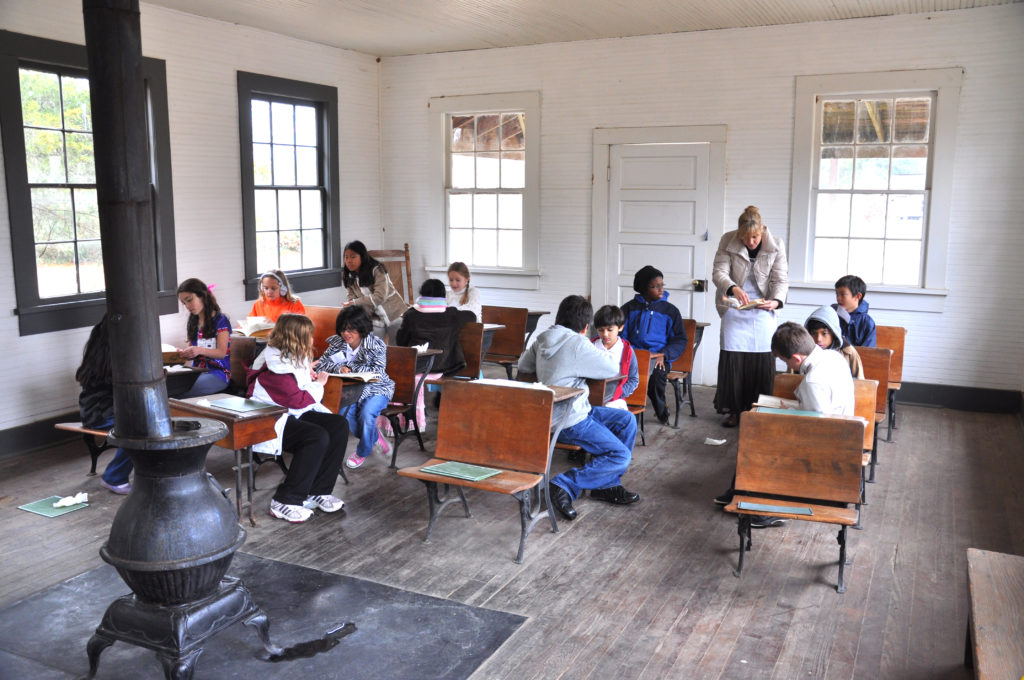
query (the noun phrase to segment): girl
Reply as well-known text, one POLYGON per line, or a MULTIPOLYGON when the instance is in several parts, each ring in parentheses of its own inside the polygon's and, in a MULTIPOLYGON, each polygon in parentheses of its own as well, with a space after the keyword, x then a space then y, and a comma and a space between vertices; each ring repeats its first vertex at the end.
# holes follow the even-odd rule
POLYGON ((372 321, 361 306, 342 308, 336 319, 336 334, 327 339, 328 347, 315 365, 315 369, 332 373, 363 372, 373 372, 378 380, 366 384, 357 404, 347 407, 346 415, 349 428, 360 439, 356 449, 346 462, 346 466, 354 469, 360 467, 373 450, 386 457, 390 451, 390 446, 377 428, 376 421, 382 410, 386 408, 394 392, 394 382, 386 373, 386 344, 372 333, 372 321))
POLYGON ((222 312, 214 296, 207 285, 197 278, 189 278, 182 282, 177 289, 178 298, 189 313, 186 330, 188 346, 178 351, 183 358, 192 360, 193 366, 207 368, 208 372, 201 374, 191 389, 179 398, 184 398, 214 394, 226 390, 230 375, 230 320, 222 312))
MULTIPOLYGON (((107 314, 92 330, 83 352, 83 360, 74 377, 82 387, 79 399, 80 414, 84 427, 103 430, 111 428, 114 423, 112 373, 107 314)), ((130 490, 129 476, 133 468, 132 462, 123 449, 118 448, 114 457, 103 472, 100 483, 114 494, 128 494, 130 490)))
POLYGON ((252 306, 249 316, 264 316, 271 322, 276 322, 280 315, 284 313, 305 314, 304 304, 292 293, 291 287, 284 272, 275 268, 263 274, 260 279, 259 296, 252 306))
POLYGON ((267 348, 257 357, 249 374, 248 396, 256 400, 281 406, 290 410, 275 423, 276 439, 254 445, 253 450, 277 456, 285 449, 294 454, 287 475, 274 494, 270 506, 270 515, 294 523, 304 522, 312 516, 314 507, 330 513, 344 508, 344 502, 331 494, 340 469, 348 437, 348 424, 345 418, 331 413, 320 403, 328 375, 311 371, 313 348, 313 322, 305 316, 285 313, 280 316, 268 339, 267 348))
POLYGON ((478 289, 470 287, 470 273, 467 266, 462 262, 452 262, 447 272, 450 290, 447 294, 447 305, 458 309, 472 312, 475 316, 475 321, 482 321, 482 304, 478 289))
POLYGON ((372 320, 374 334, 383 339, 389 327, 396 325, 402 315, 409 307, 398 292, 390 278, 385 267, 369 255, 365 246, 360 240, 347 243, 344 249, 344 263, 343 282, 347 289, 348 299, 343 306, 355 304, 363 307, 372 320))

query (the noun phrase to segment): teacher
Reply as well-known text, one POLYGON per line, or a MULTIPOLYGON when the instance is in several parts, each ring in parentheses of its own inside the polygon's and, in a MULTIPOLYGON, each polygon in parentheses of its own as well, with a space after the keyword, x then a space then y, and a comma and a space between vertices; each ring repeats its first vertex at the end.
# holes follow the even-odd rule
POLYGON ((788 291, 788 266, 783 240, 772 235, 763 223, 758 208, 749 205, 738 219, 738 229, 724 234, 714 258, 712 279, 716 289, 716 307, 721 319, 721 348, 718 367, 718 382, 714 405, 718 412, 728 414, 721 425, 734 428, 738 423, 740 412, 750 409, 760 393, 771 394, 774 382, 775 364, 771 351, 771 340, 777 324, 775 310, 782 307, 788 291), (760 299, 764 301, 751 308, 742 310, 736 308, 760 299))

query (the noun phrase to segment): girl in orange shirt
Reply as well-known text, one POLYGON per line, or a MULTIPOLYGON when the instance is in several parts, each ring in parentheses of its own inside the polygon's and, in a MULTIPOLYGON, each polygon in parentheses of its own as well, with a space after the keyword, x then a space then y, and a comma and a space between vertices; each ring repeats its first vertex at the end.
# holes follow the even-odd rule
POLYGON ((299 299, 293 295, 288 279, 283 271, 275 269, 266 272, 260 277, 259 297, 252 306, 249 316, 264 316, 271 322, 276 322, 281 314, 288 313, 305 314, 305 308, 299 299))

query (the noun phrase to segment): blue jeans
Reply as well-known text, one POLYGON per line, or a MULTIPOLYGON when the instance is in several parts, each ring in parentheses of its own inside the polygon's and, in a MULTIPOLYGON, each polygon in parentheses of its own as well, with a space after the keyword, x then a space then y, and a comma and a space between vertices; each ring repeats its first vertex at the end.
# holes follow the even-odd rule
POLYGON ((204 396, 223 392, 227 389, 228 384, 224 379, 221 374, 208 373, 199 374, 191 389, 178 397, 182 399, 191 397, 204 396))
MULTIPOLYGON (((118 448, 113 459, 107 465, 102 475, 104 481, 112 486, 116 486, 128 483, 130 474, 133 468, 133 464, 130 458, 122 448, 118 448)), ((114 423, 113 419, 110 419, 94 429, 106 430, 112 427, 114 423)))
POLYGON ((377 442, 378 434, 376 420, 379 415, 387 406, 390 400, 387 395, 374 395, 361 400, 356 404, 348 407, 344 414, 348 421, 350 432, 359 439, 355 455, 362 457, 366 457, 370 455, 373 445, 377 442))
POLYGON ((587 418, 573 426, 562 430, 559 436, 560 442, 579 446, 592 455, 591 459, 583 468, 575 468, 554 477, 551 482, 563 489, 575 500, 584 489, 602 489, 621 485, 621 477, 626 471, 630 462, 637 431, 636 417, 628 411, 604 407, 593 407, 587 418))

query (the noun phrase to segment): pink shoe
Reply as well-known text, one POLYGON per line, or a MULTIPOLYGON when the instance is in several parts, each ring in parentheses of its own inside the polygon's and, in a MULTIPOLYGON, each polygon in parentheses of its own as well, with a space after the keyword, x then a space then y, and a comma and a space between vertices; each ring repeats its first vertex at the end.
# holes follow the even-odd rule
POLYGON ((390 453, 391 449, 390 445, 380 430, 378 430, 378 438, 376 443, 373 448, 373 452, 379 453, 381 455, 386 459, 390 453))
POLYGON ((122 483, 124 484, 114 485, 110 484, 101 478, 101 485, 114 494, 123 495, 127 495, 130 491, 131 487, 130 482, 122 483))

